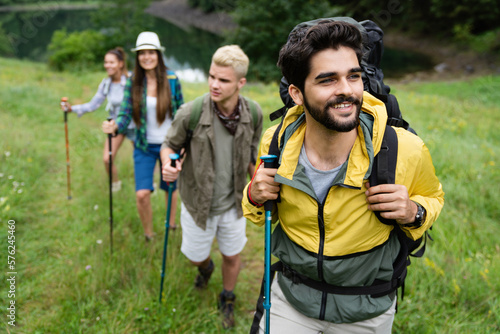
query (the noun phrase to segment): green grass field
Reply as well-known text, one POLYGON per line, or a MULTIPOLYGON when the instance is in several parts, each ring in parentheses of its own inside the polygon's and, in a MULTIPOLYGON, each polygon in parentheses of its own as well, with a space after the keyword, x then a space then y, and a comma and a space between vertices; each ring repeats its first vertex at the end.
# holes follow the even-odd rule
MULTIPOLYGON (((215 297, 221 290, 220 257, 215 243, 213 255, 217 268, 206 292, 198 292, 192 287, 196 271, 180 252, 181 230, 170 233, 163 305, 158 304, 162 256, 165 210, 164 193, 153 195, 154 225, 158 237, 153 243, 145 244, 135 203, 132 156, 132 145, 125 141, 116 161, 124 186, 121 192, 114 194, 114 255, 110 255, 109 239, 108 180, 102 161, 102 150, 106 138, 99 126, 106 116, 103 108, 79 119, 73 114, 68 119, 70 149, 72 201, 67 199, 65 143, 63 114, 59 107, 60 98, 67 95, 73 103, 86 102, 92 97, 104 73, 69 74, 48 71, 45 65, 0 58, 0 242, 2 283, 0 287, 1 332, 14 333, 222 333, 215 297), (6 279, 15 276, 15 283, 6 279)), ((393 333, 500 333, 500 135, 497 123, 500 113, 500 76, 490 76, 453 82, 392 84, 405 116, 429 147, 439 177, 446 193, 444 209, 432 232, 434 241, 428 244, 425 257, 412 263, 407 280, 404 300, 400 302, 393 333)), ((237 289, 236 326, 231 333, 248 333, 263 271, 263 230, 249 224, 247 230, 249 241, 242 255, 243 263, 237 289)), ((281 105, 277 85, 248 84, 243 94, 258 101, 267 114, 281 105)), ((206 85, 183 83, 183 90, 186 102, 206 91, 206 85)))

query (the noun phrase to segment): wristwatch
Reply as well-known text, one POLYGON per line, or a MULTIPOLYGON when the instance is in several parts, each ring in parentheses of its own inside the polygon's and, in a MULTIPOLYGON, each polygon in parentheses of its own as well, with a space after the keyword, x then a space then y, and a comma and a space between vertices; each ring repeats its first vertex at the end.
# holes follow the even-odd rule
POLYGON ((422 226, 425 221, 426 217, 426 211, 424 207, 418 203, 417 202, 413 202, 417 205, 417 212, 415 216, 415 219, 413 223, 406 224, 404 225, 405 227, 418 228, 422 226))

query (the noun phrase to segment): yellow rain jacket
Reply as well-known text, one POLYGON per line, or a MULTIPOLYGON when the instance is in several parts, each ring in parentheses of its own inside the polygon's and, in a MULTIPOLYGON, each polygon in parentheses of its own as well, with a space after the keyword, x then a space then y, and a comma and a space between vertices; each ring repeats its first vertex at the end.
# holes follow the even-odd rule
MULTIPOLYGON (((391 233, 394 227, 380 222, 372 211, 367 210, 365 182, 370 175, 373 159, 380 149, 387 120, 387 114, 383 103, 365 91, 357 138, 352 148, 348 159, 342 166, 323 203, 319 202, 302 166, 298 162, 306 128, 305 115, 301 106, 296 106, 288 111, 279 134, 279 142, 281 149, 280 164, 275 179, 280 184, 280 202, 273 208, 273 223, 280 221, 272 236, 272 251, 286 266, 303 275, 315 280, 338 286, 358 287, 371 285, 376 281, 390 281, 393 273, 393 263, 399 253, 400 245, 395 233, 391 233)), ((395 128, 398 136, 398 156, 395 179, 395 183, 405 185, 408 190, 410 199, 422 205, 427 211, 426 220, 421 228, 403 228, 406 234, 415 240, 421 237, 425 231, 431 227, 441 211, 444 201, 444 193, 435 172, 429 151, 419 137, 401 128, 395 128)), ((326 293, 292 281, 279 272, 278 281, 288 301, 298 310, 307 316, 336 323, 350 323, 376 317, 389 309, 395 298, 394 294, 375 298, 368 295, 343 295, 326 293)), ((260 226, 265 223, 264 207, 255 207, 245 195, 242 203, 245 217, 260 226)), ((259 156, 267 154, 271 140, 277 125, 267 130, 263 136, 259 150, 259 156)))

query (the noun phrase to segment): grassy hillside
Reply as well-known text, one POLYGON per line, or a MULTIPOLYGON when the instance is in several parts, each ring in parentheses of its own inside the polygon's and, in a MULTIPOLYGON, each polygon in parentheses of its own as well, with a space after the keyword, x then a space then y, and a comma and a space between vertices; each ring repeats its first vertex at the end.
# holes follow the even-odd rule
MULTIPOLYGON (((73 103, 89 101, 105 73, 74 74, 49 72, 45 65, 0 58, 0 234, 3 278, 7 280, 15 272, 14 298, 11 284, 1 284, 2 330, 11 333, 222 333, 215 299, 221 288, 220 255, 213 253, 217 268, 207 292, 194 291, 193 282, 196 271, 180 252, 181 230, 170 233, 163 305, 158 304, 163 241, 165 207, 163 194, 153 195, 154 224, 158 239, 151 244, 145 244, 135 203, 131 144, 126 142, 119 153, 117 164, 125 188, 114 196, 114 254, 110 257, 108 215, 108 180, 102 164, 102 149, 106 136, 100 131, 100 123, 107 117, 103 109, 78 119, 75 115, 68 115, 72 201, 67 201, 65 144, 63 115, 58 106, 61 96, 68 96, 73 103), (15 327, 8 324, 9 306, 15 301, 15 327)), ((404 114, 428 145, 446 194, 445 207, 432 232, 434 242, 428 244, 425 259, 413 261, 406 284, 405 298, 400 304, 394 327, 394 333, 495 333, 500 331, 500 280, 500 205, 500 135, 496 124, 500 114, 498 104, 500 81, 499 76, 454 82, 393 85, 404 114)), ((263 230, 248 224, 249 241, 243 253, 243 265, 237 289, 236 326, 234 333, 248 333, 263 271, 263 230)), ((258 101, 267 113, 281 106, 277 86, 250 84, 245 89, 244 94, 258 101)), ((183 83, 183 91, 187 101, 205 92, 207 85, 183 83)))

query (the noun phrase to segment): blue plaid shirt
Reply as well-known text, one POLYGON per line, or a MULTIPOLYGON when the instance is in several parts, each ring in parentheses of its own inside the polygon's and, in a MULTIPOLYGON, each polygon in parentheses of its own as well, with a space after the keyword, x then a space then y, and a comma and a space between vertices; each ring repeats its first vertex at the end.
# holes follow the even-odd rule
MULTIPOLYGON (((129 78, 124 89, 124 96, 116 122, 118 126, 118 133, 125 133, 129 124, 132 119, 133 106, 132 99, 132 78, 129 78)), ((147 131, 146 126, 147 108, 146 104, 147 92, 147 82, 145 77, 144 82, 144 88, 141 106, 140 116, 141 124, 140 126, 136 126, 136 139, 135 143, 136 147, 146 152, 148 147, 146 132, 147 131)), ((172 118, 180 106, 184 103, 180 81, 174 72, 168 69, 167 76, 170 86, 171 92, 172 118)))

